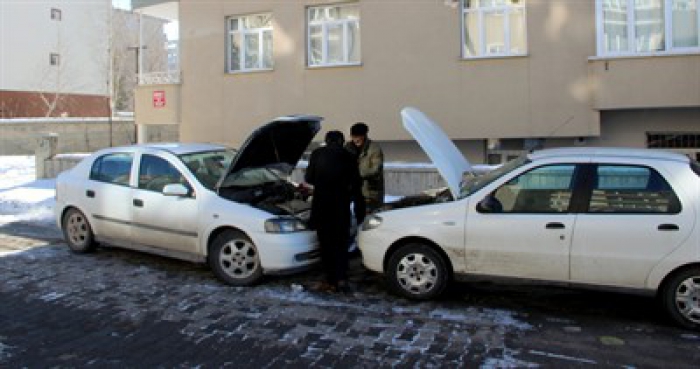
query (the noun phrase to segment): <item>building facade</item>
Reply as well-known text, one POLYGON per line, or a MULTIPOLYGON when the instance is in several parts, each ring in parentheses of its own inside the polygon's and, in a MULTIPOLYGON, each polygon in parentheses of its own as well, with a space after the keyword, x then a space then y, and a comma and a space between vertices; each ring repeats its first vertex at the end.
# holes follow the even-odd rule
POLYGON ((75 117, 96 116, 106 116, 109 111, 108 87, 109 53, 109 17, 111 6, 111 0, 75 1, 62 0, 46 1, 22 1, 0 0, 0 117, 6 118, 21 117, 46 117, 69 116, 75 117))
MULTIPOLYGON (((576 145, 668 148, 697 156, 700 151, 700 0, 418 0, 404 1, 380 0, 340 1, 302 0, 286 1, 215 1, 179 0, 182 84, 167 87, 178 102, 167 116, 179 122, 182 140, 216 142, 238 146, 256 126, 276 116, 302 112, 326 117, 324 128, 347 130, 354 122, 363 121, 369 124, 371 137, 382 142, 389 160, 425 160, 422 152, 402 127, 399 112, 405 106, 415 106, 436 120, 472 161, 496 163, 533 148, 576 145)), ((165 115, 151 104, 151 90, 142 90, 143 110, 137 106, 137 120, 157 124, 156 114, 165 115)))

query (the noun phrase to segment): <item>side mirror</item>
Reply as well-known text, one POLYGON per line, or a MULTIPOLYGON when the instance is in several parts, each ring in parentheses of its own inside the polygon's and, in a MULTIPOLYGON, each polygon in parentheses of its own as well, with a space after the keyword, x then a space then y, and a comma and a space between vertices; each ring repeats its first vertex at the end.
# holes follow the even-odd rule
POLYGON ((476 209, 479 213, 499 213, 503 212, 503 208, 501 203, 494 196, 490 194, 477 204, 476 209))
POLYGON ((188 196, 190 192, 188 188, 182 184, 169 184, 163 187, 162 193, 163 195, 168 196, 184 197, 188 196))

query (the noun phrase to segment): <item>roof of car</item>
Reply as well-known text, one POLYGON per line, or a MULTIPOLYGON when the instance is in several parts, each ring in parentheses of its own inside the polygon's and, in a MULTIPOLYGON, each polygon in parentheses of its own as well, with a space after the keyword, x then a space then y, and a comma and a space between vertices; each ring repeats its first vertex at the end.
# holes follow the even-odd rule
MULTIPOLYGON (((220 150, 229 149, 228 147, 221 145, 205 143, 144 143, 146 144, 141 144, 129 146, 127 147, 136 148, 158 150, 166 151, 176 155, 188 154, 189 153, 202 152, 220 150)), ((118 150, 120 148, 114 148, 118 150)))
POLYGON ((609 157, 635 159, 668 160, 673 161, 689 162, 689 158, 682 154, 661 150, 646 149, 624 148, 600 147, 579 147, 575 148, 562 148, 546 149, 533 152, 528 156, 533 160, 558 157, 582 156, 589 157, 609 157))

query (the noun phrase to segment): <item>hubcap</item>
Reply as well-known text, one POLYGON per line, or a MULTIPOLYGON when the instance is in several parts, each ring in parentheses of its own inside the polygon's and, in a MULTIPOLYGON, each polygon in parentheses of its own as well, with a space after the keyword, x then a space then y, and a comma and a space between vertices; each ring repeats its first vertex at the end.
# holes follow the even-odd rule
POLYGON ((72 244, 79 246, 83 246, 87 242, 89 234, 89 229, 87 221, 83 215, 79 213, 72 213, 68 219, 67 226, 67 231, 68 237, 72 244))
POLYGON ((220 265, 227 274, 236 279, 243 279, 252 275, 258 268, 259 264, 256 249, 250 241, 239 239, 234 239, 225 244, 222 248, 219 255, 220 265))
POLYGON ((425 255, 418 253, 413 253, 405 256, 399 262, 396 273, 397 279, 403 289, 415 294, 423 294, 432 290, 437 283, 438 279, 438 271, 437 267, 433 261, 425 255))
POLYGON ((684 317, 693 322, 700 324, 700 276, 694 276, 685 280, 679 284, 676 290, 676 306, 678 310, 684 317))

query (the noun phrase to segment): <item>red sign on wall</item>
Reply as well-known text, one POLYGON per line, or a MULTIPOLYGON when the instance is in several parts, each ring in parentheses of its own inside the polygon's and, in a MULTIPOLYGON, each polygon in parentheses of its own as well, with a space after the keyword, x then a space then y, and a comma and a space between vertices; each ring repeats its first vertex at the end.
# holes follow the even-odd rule
POLYGON ((154 91, 153 94, 153 107, 156 108, 161 108, 165 107, 166 103, 166 98, 165 91, 160 90, 162 91, 154 91))

